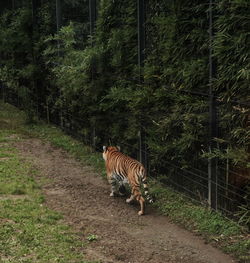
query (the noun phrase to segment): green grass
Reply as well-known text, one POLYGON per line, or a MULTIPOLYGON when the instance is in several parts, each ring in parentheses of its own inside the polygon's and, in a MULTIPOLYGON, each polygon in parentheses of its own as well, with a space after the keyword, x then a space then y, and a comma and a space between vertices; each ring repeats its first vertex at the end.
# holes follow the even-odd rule
MULTIPOLYGON (((249 236, 241 226, 225 217, 219 213, 216 213, 206 208, 191 202, 181 194, 175 192, 171 189, 164 186, 154 180, 150 180, 150 186, 151 192, 156 198, 154 205, 161 213, 168 216, 172 221, 181 225, 187 229, 201 235, 209 242, 214 243, 217 247, 221 247, 225 251, 232 254, 242 262, 249 262, 250 258, 250 245, 249 236)), ((53 144, 54 146, 62 148, 81 161, 94 167, 100 174, 105 175, 104 162, 100 153, 93 152, 92 149, 78 141, 66 135, 58 128, 50 125, 40 124, 26 126, 20 123, 17 125, 12 125, 12 128, 24 136, 32 136, 40 138, 53 144)), ((29 192, 30 187, 27 186, 26 192, 29 192)), ((18 116, 20 113, 14 109, 18 116)), ((13 122, 16 123, 12 113, 13 122)), ((7 149, 7 154, 11 154, 7 149)), ((14 139, 18 139, 17 135, 14 139)))
POLYGON ((87 240, 83 243, 81 238, 68 226, 63 222, 63 218, 61 214, 47 208, 44 203, 44 197, 41 192, 41 185, 35 181, 35 177, 39 172, 28 161, 23 159, 12 145, 13 141, 20 140, 30 134, 24 124, 25 122, 24 115, 13 107, 6 105, 0 104, 0 144, 0 263, 34 262, 39 263, 50 263, 54 262, 67 263, 88 263, 84 260, 83 249, 87 244, 87 240))
POLYGON ((8 147, 2 147, 0 150, 0 194, 22 195, 23 194, 33 195, 36 192, 33 190, 39 187, 31 176, 27 176, 27 172, 31 174, 35 174, 35 171, 31 169, 29 164, 20 160, 15 150, 8 147))

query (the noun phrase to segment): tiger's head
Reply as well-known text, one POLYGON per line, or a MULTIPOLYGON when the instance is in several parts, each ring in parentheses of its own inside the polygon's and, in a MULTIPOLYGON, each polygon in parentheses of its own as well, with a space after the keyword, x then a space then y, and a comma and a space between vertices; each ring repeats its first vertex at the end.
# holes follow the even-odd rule
POLYGON ((106 162, 108 153, 113 152, 118 152, 120 151, 120 147, 118 146, 103 146, 103 158, 106 162))

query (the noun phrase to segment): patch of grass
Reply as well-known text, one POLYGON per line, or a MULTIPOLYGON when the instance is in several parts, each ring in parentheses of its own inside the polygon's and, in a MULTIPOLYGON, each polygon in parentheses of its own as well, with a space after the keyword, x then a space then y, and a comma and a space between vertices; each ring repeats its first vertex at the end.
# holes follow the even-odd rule
MULTIPOLYGON (((24 194, 33 193, 33 189, 37 187, 35 183, 31 177, 24 177, 25 171, 21 170, 27 168, 25 167, 20 167, 16 162, 15 165, 17 166, 10 166, 8 165, 13 165, 12 159, 8 160, 5 160, 6 165, 1 165, 0 170, 0 194, 5 194, 20 195, 24 194), (14 169, 18 169, 21 168, 20 171, 14 169)), ((17 162, 17 160, 14 161, 17 162)))
POLYGON ((233 254, 241 260, 241 262, 246 262, 244 263, 250 262, 250 240, 250 235, 249 235, 245 237, 231 237, 228 242, 228 245, 224 247, 225 252, 231 253, 233 254))
MULTIPOLYGON (((22 195, 26 194, 34 196, 36 193, 35 189, 39 188, 35 181, 33 177, 36 171, 32 167, 29 163, 23 161, 19 158, 15 149, 9 146, 5 145, 5 146, 0 147, 0 194, 22 195)), ((5 134, 0 133, 0 140, 4 137, 7 139, 5 134)))
POLYGON ((61 223, 60 224, 61 215, 55 212, 50 210, 37 200, 27 199, 21 200, 15 199, 17 200, 8 199, 0 202, 0 222, 1 226, 0 231, 0 254, 3 259, 3 262, 77 262, 84 262, 82 253, 79 252, 83 245, 69 227, 61 223))

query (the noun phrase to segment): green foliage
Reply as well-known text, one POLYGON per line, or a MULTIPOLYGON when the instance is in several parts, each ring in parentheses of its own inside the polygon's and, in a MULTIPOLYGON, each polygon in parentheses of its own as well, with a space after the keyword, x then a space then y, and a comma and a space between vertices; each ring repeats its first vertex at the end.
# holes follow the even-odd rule
POLYGON ((250 24, 249 19, 250 18, 249 11, 250 9, 248 1, 228 1, 222 0, 217 6, 218 19, 216 21, 216 29, 218 32, 215 37, 214 48, 216 57, 218 61, 218 75, 216 82, 217 89, 221 91, 221 95, 227 100, 232 99, 247 100, 249 93, 247 92, 248 86, 246 81, 249 79, 249 45, 249 28, 250 24))
POLYGON ((245 201, 239 208, 239 212, 236 214, 240 217, 239 222, 245 224, 249 229, 250 231, 250 205, 249 201, 250 193, 250 186, 248 186, 247 189, 246 193, 244 197, 245 201))
POLYGON ((31 14, 29 10, 25 8, 16 10, 15 12, 8 11, 0 17, 0 46, 1 62, 0 80, 6 83, 8 87, 14 89, 15 92, 17 92, 20 85, 19 78, 31 77, 33 69, 30 63, 32 59, 25 54, 28 50, 32 48, 29 37, 31 24, 30 25, 31 14), (28 60, 24 65, 24 58, 28 60))
POLYGON ((243 102, 249 101, 249 67, 250 63, 249 56, 250 51, 249 44, 249 30, 250 6, 248 1, 231 1, 221 0, 216 7, 216 11, 217 15, 215 25, 216 34, 214 38, 214 56, 217 61, 217 76, 215 80, 215 86, 218 94, 223 102, 221 106, 221 116, 220 128, 224 138, 230 147, 231 160, 238 163, 240 161, 237 155, 241 156, 246 155, 242 160, 241 165, 246 167, 249 160, 249 131, 247 121, 249 114, 249 106, 245 105, 244 103, 240 105, 233 105, 232 100, 237 100, 243 102))

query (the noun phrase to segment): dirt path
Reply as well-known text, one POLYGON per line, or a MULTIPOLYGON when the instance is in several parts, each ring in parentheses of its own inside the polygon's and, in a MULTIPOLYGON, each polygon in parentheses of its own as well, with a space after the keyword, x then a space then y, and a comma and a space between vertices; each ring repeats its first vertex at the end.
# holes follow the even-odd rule
POLYGON ((43 189, 46 197, 46 202, 49 207, 63 213, 65 220, 75 228, 86 243, 86 237, 92 234, 98 236, 97 240, 93 242, 84 250, 87 259, 99 260, 103 263, 119 263, 124 262, 129 263, 178 263, 224 263, 237 262, 210 245, 204 243, 202 239, 183 229, 169 222, 167 217, 161 216, 154 211, 147 211, 147 215, 140 217, 137 214, 138 207, 127 205, 123 198, 113 198, 109 197, 109 187, 106 181, 96 174, 91 167, 83 165, 72 158, 65 152, 37 139, 28 139, 14 144, 21 152, 23 156, 30 159, 41 172, 41 176, 52 179, 43 189))

